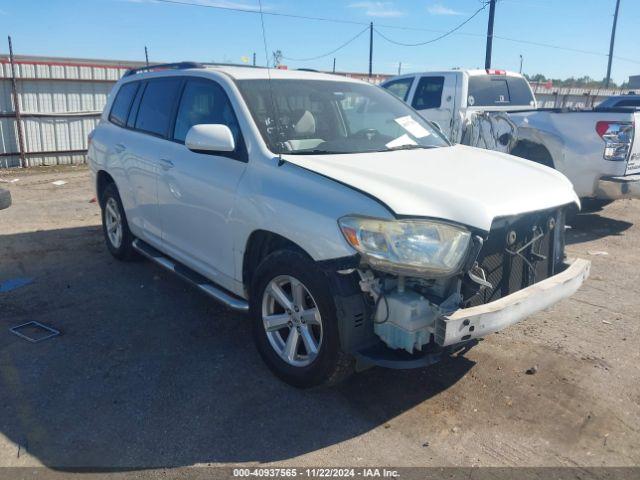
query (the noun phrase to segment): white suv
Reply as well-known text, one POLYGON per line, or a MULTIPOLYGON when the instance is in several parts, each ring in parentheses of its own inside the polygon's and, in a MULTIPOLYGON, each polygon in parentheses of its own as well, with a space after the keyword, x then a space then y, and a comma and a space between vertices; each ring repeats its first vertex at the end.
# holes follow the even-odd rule
POLYGON ((400 100, 384 90, 356 80, 312 72, 179 63, 132 70, 117 83, 90 141, 89 160, 102 210, 106 244, 115 258, 128 259, 139 253, 178 274, 230 308, 250 313, 256 345, 265 362, 280 378, 299 387, 334 381, 352 370, 377 365, 400 369, 424 366, 473 345, 475 339, 501 329, 574 293, 589 274, 589 261, 564 261, 564 220, 566 211, 579 205, 569 180, 555 170, 501 153, 450 145, 441 133, 400 100))

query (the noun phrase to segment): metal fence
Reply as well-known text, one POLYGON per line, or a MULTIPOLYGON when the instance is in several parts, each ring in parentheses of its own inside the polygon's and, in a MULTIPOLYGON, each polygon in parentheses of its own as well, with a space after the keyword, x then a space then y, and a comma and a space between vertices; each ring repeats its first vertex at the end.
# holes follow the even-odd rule
POLYGON ((110 62, 70 59, 57 59, 16 56, 13 70, 8 56, 0 56, 0 167, 34 166, 82 163, 86 162, 87 137, 96 124, 113 85, 129 68, 142 65, 140 63, 110 62), (14 98, 12 82, 15 77, 17 96, 14 98), (23 141, 19 141, 19 128, 23 141))
POLYGON ((588 109, 592 108, 610 96, 627 94, 631 91, 627 89, 616 89, 592 88, 592 89, 568 87, 556 87, 537 84, 532 86, 539 108, 557 108, 580 109, 588 109))

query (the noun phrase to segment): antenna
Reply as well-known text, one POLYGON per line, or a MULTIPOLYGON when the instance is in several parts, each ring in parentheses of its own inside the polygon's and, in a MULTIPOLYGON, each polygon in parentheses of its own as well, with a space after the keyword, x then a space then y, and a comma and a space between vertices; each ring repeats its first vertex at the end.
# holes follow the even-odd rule
MULTIPOLYGON (((262 31, 264 48, 268 80, 270 98, 273 110, 275 116, 274 121, 278 143, 280 145, 281 133, 279 122, 279 114, 276 103, 274 99, 271 75, 271 70, 269 66, 269 58, 264 21, 264 17, 262 5, 262 1, 258 0, 262 31)), ((278 144, 278 166, 282 166, 285 162, 282 158, 280 146, 278 144)))

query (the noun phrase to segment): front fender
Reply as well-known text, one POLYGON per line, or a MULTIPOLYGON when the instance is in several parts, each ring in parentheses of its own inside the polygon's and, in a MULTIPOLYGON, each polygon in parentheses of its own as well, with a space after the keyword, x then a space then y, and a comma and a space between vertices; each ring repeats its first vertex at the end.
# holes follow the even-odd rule
POLYGON ((345 185, 289 163, 278 166, 278 159, 251 162, 237 192, 238 202, 230 220, 231 228, 236 232, 234 252, 236 271, 241 274, 245 248, 251 233, 256 230, 263 230, 275 233, 294 243, 306 252, 316 261, 322 261, 351 256, 357 253, 347 243, 340 230, 337 221, 342 216, 355 214, 392 220, 393 215, 379 202, 345 185))

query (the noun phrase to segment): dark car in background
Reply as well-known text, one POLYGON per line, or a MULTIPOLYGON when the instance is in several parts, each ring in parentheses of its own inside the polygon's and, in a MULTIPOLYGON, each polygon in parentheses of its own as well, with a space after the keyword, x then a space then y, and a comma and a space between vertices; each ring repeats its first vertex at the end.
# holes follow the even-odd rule
POLYGON ((619 108, 632 109, 636 110, 640 109, 640 94, 629 94, 623 95, 612 96, 608 98, 599 104, 593 109, 597 110, 602 110, 606 109, 619 108))

